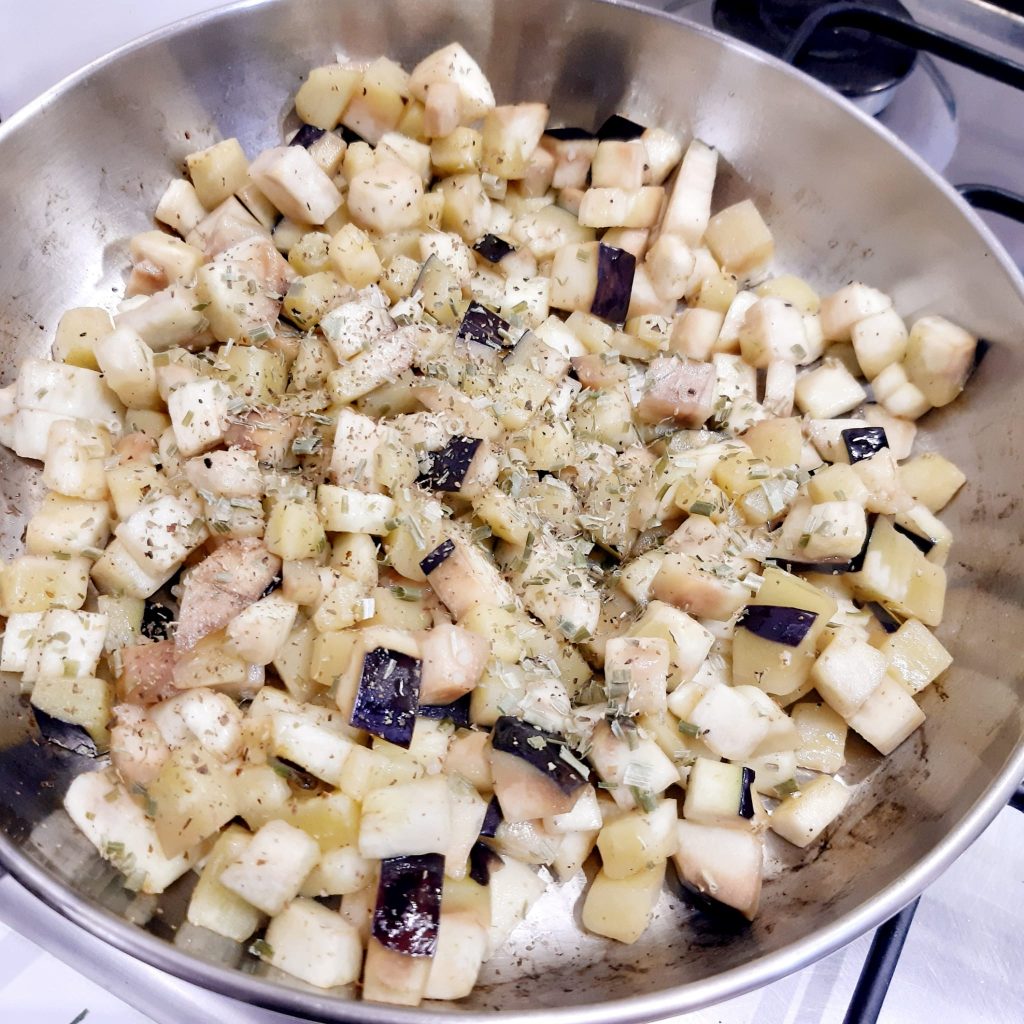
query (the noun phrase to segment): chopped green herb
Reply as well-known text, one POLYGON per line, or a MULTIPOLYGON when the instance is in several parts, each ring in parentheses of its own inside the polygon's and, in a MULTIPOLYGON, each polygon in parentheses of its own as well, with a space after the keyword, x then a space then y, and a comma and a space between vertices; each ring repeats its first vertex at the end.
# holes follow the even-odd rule
POLYGON ((567 746, 561 745, 559 751, 559 756, 585 779, 589 779, 590 771, 589 767, 578 758, 575 755, 567 746))
POLYGON ((636 786, 629 786, 631 793, 637 805, 646 813, 652 812, 656 809, 657 805, 654 795, 648 790, 642 789, 636 786))
POLYGON ((291 448, 293 453, 297 455, 309 455, 317 453, 322 449, 322 437, 315 435, 297 437, 293 440, 291 448))

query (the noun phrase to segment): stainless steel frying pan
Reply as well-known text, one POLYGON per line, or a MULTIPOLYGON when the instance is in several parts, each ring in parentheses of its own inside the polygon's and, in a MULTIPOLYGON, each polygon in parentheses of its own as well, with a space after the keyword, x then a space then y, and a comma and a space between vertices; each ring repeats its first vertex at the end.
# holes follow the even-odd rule
MULTIPOLYGON (((158 900, 127 894, 60 810, 61 794, 82 760, 35 740, 15 681, 0 683, 0 861, 28 887, 90 932, 152 964, 240 999, 330 1020, 421 1021, 449 1016, 481 1022, 493 1014, 571 1024, 651 1020, 710 1003, 772 980, 830 952, 894 913, 939 874, 983 829, 1024 775, 1024 703, 1021 692, 1024 583, 1022 528, 1024 422, 1015 403, 1024 374, 1024 282, 990 233, 949 187, 879 126, 802 74, 727 39, 624 4, 579 0, 271 0, 238 4, 149 37, 80 72, 0 127, 0 376, 10 383, 22 357, 47 351, 60 313, 70 305, 114 303, 127 262, 126 238, 144 228, 167 179, 179 173, 184 155, 221 137, 238 136, 250 154, 280 141, 296 87, 308 68, 342 54, 355 60, 386 54, 409 65, 439 45, 458 38, 481 61, 502 101, 546 98, 558 123, 592 125, 615 110, 719 146, 727 164, 715 199, 719 206, 753 193, 779 242, 778 264, 828 288, 856 277, 889 290, 904 316, 940 311, 993 343, 962 400, 923 423, 921 447, 940 447, 968 472, 968 484, 946 516, 957 536, 943 639, 957 655, 947 679, 924 696, 927 724, 886 761, 855 744, 843 778, 858 787, 857 798, 827 841, 801 853, 779 843, 757 923, 730 933, 666 896, 651 929, 629 948, 581 935, 576 918, 577 884, 550 892, 465 1002, 406 1011, 313 992, 281 975, 269 977, 239 946, 182 924, 189 879, 158 900)), ((3 454, 0 469, 4 508, 0 552, 12 556, 39 491, 36 468, 3 454)))

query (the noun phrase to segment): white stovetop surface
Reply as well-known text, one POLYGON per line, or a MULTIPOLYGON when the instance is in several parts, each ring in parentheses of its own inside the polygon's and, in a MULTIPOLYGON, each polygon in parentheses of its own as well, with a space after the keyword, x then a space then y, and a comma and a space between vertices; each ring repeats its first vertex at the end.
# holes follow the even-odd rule
MULTIPOLYGON (((1019 935, 1024 916, 1024 815, 1005 809, 977 843, 924 895, 880 1019, 883 1024, 1006 1024, 1020 1019, 1024 1000, 1024 942, 1019 935)), ((15 1024, 185 1024, 282 1024, 288 1018, 208 994, 139 964, 91 940, 8 878, 0 878, 0 1019, 15 1024)), ((93 4, 79 0, 0 0, 0 23, 6 45, 0 67, 0 117, 5 118, 71 72, 116 47, 164 24, 218 5, 206 0, 107 0, 93 4)), ((677 1024, 830 1024, 843 1018, 871 939, 866 936, 808 969, 761 990, 680 1019, 677 1024)))

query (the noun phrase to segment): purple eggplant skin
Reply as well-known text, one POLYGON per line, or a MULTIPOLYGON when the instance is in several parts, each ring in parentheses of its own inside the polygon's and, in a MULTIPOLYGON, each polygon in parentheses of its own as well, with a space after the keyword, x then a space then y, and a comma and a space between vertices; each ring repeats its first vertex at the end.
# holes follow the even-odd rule
POLYGON ((494 750, 509 753, 521 758, 557 785, 564 794, 571 794, 584 785, 586 780, 576 769, 560 756, 560 751, 566 744, 564 739, 512 716, 500 716, 495 723, 492 734, 492 746, 494 750))
MULTIPOLYGON (((474 244, 473 249, 484 259, 493 264, 499 263, 504 257, 515 251, 515 247, 504 239, 491 233, 486 233, 479 241, 474 244)), ((470 308, 476 304, 472 302, 470 308)))
POLYGON ((615 323, 623 323, 627 317, 636 265, 636 258, 632 253, 600 243, 598 257, 597 287, 590 310, 592 314, 615 323))
POLYGON ((473 300, 468 306, 457 332, 457 340, 478 343, 494 349, 501 349, 509 347, 509 323, 497 314, 473 300))
POLYGON ((97 757, 99 752, 95 742, 87 731, 80 725, 62 720, 33 706, 33 713, 41 734, 48 742, 82 756, 97 757))
POLYGON ((403 955, 415 957, 432 957, 436 951, 444 873, 444 855, 435 853, 394 857, 382 860, 377 899, 372 921, 372 935, 386 948, 403 955))
POLYGON ((592 139, 595 137, 593 133, 580 127, 568 126, 564 127, 547 128, 543 134, 559 141, 571 141, 592 139))
POLYGON ((304 122, 288 144, 294 146, 301 146, 307 149, 325 134, 325 130, 304 122))
POLYGON ((420 562, 420 567, 424 574, 428 576, 444 562, 453 553, 455 546, 453 540, 447 539, 435 548, 424 558, 420 562))
POLYGON ((968 380, 977 372, 981 364, 988 352, 994 344, 986 338, 978 338, 975 350, 971 368, 968 375, 968 380))
POLYGON ((850 463, 853 464, 870 458, 880 451, 889 447, 886 433, 883 427, 855 427, 842 430, 841 435, 847 451, 850 463))
POLYGON ((470 706, 471 694, 467 693, 447 704, 441 705, 420 705, 417 714, 421 717, 439 720, 451 720, 455 725, 468 728, 470 724, 470 706))
POLYGON ((144 606, 143 616, 141 624, 141 634, 151 640, 158 641, 166 639, 171 635, 172 624, 176 617, 172 610, 161 604, 147 600, 144 606))
POLYGON ((612 140, 629 141, 641 137, 645 130, 644 126, 630 119, 618 114, 613 114, 605 120, 597 132, 597 137, 601 140, 612 140))
POLYGON ((916 533, 894 522, 893 526, 896 532, 900 533, 908 539, 923 553, 927 555, 934 547, 936 543, 932 539, 916 533))
POLYGON ((754 814, 754 807, 751 792, 751 788, 755 778, 755 770, 745 766, 742 770, 740 798, 738 810, 738 814, 745 819, 749 820, 753 818, 754 814))
POLYGON ((341 124, 340 129, 340 133, 343 140, 348 146, 359 142, 366 142, 366 140, 355 131, 341 124))
POLYGON ((447 492, 458 492, 481 443, 482 439, 455 435, 442 450, 429 453, 431 468, 417 477, 417 483, 429 489, 447 492))
POLYGON ((790 572, 795 573, 808 572, 835 575, 862 571, 876 516, 872 513, 868 518, 868 531, 863 545, 859 553, 851 559, 845 562, 806 562, 781 558, 775 558, 769 559, 769 564, 773 564, 790 572))
POLYGON ((484 843, 477 841, 470 850, 469 859, 469 877, 479 885, 488 886, 492 870, 503 863, 499 855, 484 843))
POLYGON ((739 911, 701 891, 679 876, 669 859, 669 873, 675 877, 674 891, 680 896, 685 904, 698 913, 687 921, 698 936, 698 941, 720 943, 725 939, 738 937, 750 931, 751 922, 739 911))
POLYGON ((497 797, 492 796, 488 804, 480 831, 480 836, 484 838, 494 838, 500 825, 504 819, 497 797))
POLYGON ((889 634, 895 633, 901 627, 901 622, 883 606, 876 602, 868 602, 866 606, 869 608, 886 633, 889 634))
POLYGON ((768 605, 748 605, 735 624, 764 639, 793 647, 799 646, 808 633, 817 617, 817 613, 791 607, 768 605))
POLYGON ((281 588, 283 583, 283 578, 280 572, 275 575, 264 589, 260 596, 261 598, 266 597, 275 591, 281 588))
POLYGON ((404 653, 378 647, 365 654, 359 686, 355 698, 350 724, 404 748, 410 745, 418 709, 421 672, 421 661, 404 653))

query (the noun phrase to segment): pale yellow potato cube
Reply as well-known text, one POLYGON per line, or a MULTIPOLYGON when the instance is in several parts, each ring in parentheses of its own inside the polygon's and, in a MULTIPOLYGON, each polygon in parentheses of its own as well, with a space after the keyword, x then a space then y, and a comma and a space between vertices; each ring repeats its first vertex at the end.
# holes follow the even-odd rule
POLYGON ((268 550, 286 560, 294 560, 317 557, 326 547, 326 536, 313 502, 287 501, 275 505, 268 518, 265 534, 265 542, 268 550))
POLYGON ((362 76, 359 70, 334 64, 311 69, 307 79, 299 89, 295 97, 296 112, 303 121, 316 127, 329 131, 336 128, 362 76))
POLYGON ((792 274, 783 274, 769 279, 759 284, 755 290, 760 297, 777 297, 794 306, 801 312, 807 314, 817 314, 820 308, 820 296, 806 281, 792 274))
POLYGON ((604 825, 597 837, 597 846, 601 854, 602 872, 608 879, 621 880, 651 870, 676 852, 678 812, 675 799, 664 799, 650 812, 632 811, 604 825))
POLYGON ((849 720, 849 725, 883 755, 889 755, 925 721, 925 714, 900 682, 888 674, 875 692, 849 720))
POLYGON ((942 510, 966 481, 966 475, 949 460, 937 452, 928 452, 911 459, 899 466, 898 475, 900 486, 913 498, 934 513, 942 510))
POLYGON ((623 879, 611 879, 602 871, 597 874, 585 898, 582 914, 583 925, 590 932, 628 944, 637 941, 648 926, 655 905, 661 893, 665 872, 665 861, 623 879))
POLYGON ((211 210, 234 193, 246 185, 248 178, 248 160, 237 138, 229 138, 206 149, 190 154, 186 159, 187 168, 200 201, 207 210, 211 210))
POLYGON ((839 771, 845 762, 844 750, 847 733, 847 724, 840 715, 825 703, 799 703, 790 709, 790 716, 799 733, 800 742, 796 752, 796 764, 800 767, 832 774, 839 771))
POLYGON ((770 261, 775 250, 771 232, 752 200, 748 199, 720 211, 710 219, 705 235, 705 242, 720 265, 728 272, 745 275, 761 267, 770 261))
POLYGON ((329 245, 329 258, 331 266, 344 280, 356 288, 362 288, 378 282, 383 272, 381 260, 373 246, 368 234, 354 224, 346 224, 332 238, 329 245))
POLYGON ((949 667, 953 659, 940 642, 922 623, 914 619, 909 619, 881 645, 880 650, 887 660, 890 675, 895 678, 912 694, 920 692, 949 667))
POLYGON ((770 828, 783 838, 801 848, 806 848, 819 837, 828 825, 840 815, 853 795, 841 782, 826 775, 815 778, 793 794, 785 798, 771 814, 770 828))
POLYGON ((22 612, 44 611, 54 608, 80 609, 84 604, 87 591, 90 563, 86 557, 59 557, 55 555, 22 555, 3 567, 0 577, 0 611, 7 616, 22 612))
POLYGON ((80 307, 69 309, 61 318, 56 331, 53 348, 54 360, 94 370, 99 369, 93 350, 95 343, 105 337, 113 331, 113 324, 109 313, 104 309, 93 307, 80 307))

